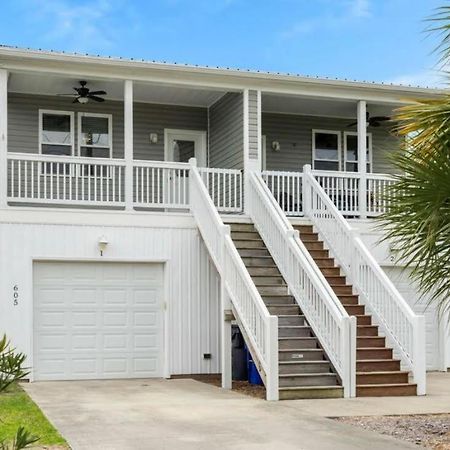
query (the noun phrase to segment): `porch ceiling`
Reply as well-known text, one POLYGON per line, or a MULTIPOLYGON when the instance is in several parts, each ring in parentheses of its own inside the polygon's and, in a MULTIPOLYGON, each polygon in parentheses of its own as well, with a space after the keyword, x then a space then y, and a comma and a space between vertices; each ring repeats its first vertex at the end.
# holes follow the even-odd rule
MULTIPOLYGON (((108 93, 105 100, 112 100, 123 101, 123 82, 119 81, 95 79, 79 77, 65 78, 60 76, 42 75, 35 73, 27 73, 15 72, 10 75, 8 86, 8 91, 17 93, 47 95, 52 95, 64 93, 73 93, 73 86, 79 86, 79 81, 85 78, 88 83, 88 87, 92 90, 104 90, 108 93)), ((208 107, 218 100, 225 92, 219 90, 203 89, 170 85, 143 83, 134 82, 134 100, 137 102, 182 105, 189 106, 208 107)))
MULTIPOLYGON (((278 94, 262 93, 262 112, 293 114, 355 119, 357 105, 355 101, 349 101, 337 99, 326 99, 313 97, 286 95, 278 94)), ((397 107, 402 105, 368 103, 367 109, 371 116, 386 115, 391 115, 393 110, 397 107)))

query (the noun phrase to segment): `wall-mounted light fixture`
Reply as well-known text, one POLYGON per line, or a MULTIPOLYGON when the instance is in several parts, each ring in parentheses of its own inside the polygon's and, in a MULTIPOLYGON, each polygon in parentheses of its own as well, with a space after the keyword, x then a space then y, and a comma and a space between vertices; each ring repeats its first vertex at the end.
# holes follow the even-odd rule
POLYGON ((275 152, 279 152, 281 149, 280 142, 278 141, 273 141, 271 145, 273 151, 275 152))
POLYGON ((149 139, 151 144, 155 144, 158 143, 158 134, 156 133, 150 133, 149 135, 149 139))
POLYGON ((107 247, 109 243, 107 239, 103 234, 99 239, 98 243, 98 247, 100 252, 100 256, 103 256, 103 254, 107 247))

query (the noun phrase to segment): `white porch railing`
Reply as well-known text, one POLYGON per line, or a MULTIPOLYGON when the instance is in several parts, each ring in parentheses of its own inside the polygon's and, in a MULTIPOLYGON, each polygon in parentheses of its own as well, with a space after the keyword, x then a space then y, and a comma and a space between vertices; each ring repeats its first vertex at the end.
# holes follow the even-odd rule
POLYGON ((230 228, 223 223, 211 199, 199 172, 193 163, 190 174, 191 209, 204 241, 215 264, 221 276, 225 289, 231 300, 232 305, 250 341, 262 370, 265 383, 268 400, 278 400, 278 317, 270 315, 230 236, 230 228))
POLYGON ((90 158, 86 159, 62 156, 32 155, 8 153, 8 188, 7 199, 12 202, 19 203, 74 204, 120 206, 124 206, 124 178, 125 164, 123 160, 110 160, 90 158))
POLYGON ((231 169, 209 168, 199 168, 198 169, 204 183, 215 205, 219 212, 228 213, 237 213, 242 212, 243 204, 243 180, 242 171, 231 169))
POLYGON ((342 381, 345 397, 355 396, 356 378, 356 321, 355 317, 350 317, 319 269, 285 215, 262 179, 252 172, 248 186, 250 203, 249 210, 251 217, 288 285, 290 293, 294 296, 342 381))
POLYGON ((133 165, 134 191, 134 206, 146 208, 163 208, 188 209, 190 204, 189 197, 189 174, 190 166, 186 163, 163 162, 134 160, 133 165))
POLYGON ((367 185, 367 214, 370 216, 375 216, 387 212, 389 205, 386 194, 389 186, 395 183, 395 179, 389 175, 381 174, 375 174, 371 173, 366 175, 367 185))
POLYGON ((375 260, 360 238, 355 235, 349 224, 316 179, 308 166, 304 167, 304 195, 305 215, 310 218, 328 247, 348 277, 349 281, 354 287, 363 302, 369 310, 394 349, 400 356, 403 364, 412 371, 419 395, 425 394, 426 378, 425 349, 425 326, 424 317, 416 315, 375 260))

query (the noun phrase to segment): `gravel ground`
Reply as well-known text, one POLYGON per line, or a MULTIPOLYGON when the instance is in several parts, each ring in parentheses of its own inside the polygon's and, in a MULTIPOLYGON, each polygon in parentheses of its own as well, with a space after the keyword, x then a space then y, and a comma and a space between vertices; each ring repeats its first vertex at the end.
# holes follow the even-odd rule
POLYGON ((435 415, 416 415, 394 416, 376 416, 354 417, 345 417, 335 418, 335 420, 360 427, 406 441, 417 444, 419 446, 436 450, 450 450, 450 414, 437 414, 435 415))

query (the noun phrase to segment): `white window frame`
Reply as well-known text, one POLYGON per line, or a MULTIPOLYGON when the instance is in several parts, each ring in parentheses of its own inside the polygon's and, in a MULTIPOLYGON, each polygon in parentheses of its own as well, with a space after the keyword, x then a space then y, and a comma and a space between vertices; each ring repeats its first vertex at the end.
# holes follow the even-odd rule
POLYGON ((70 146, 71 151, 69 156, 74 156, 75 132, 75 114, 73 111, 40 109, 39 110, 39 154, 41 155, 54 157, 65 156, 67 155, 48 155, 42 153, 42 146, 46 145, 70 146), (70 144, 62 143, 63 144, 51 143, 47 143, 43 142, 42 136, 43 132, 43 114, 56 115, 66 115, 70 117, 70 132, 71 140, 70 144))
MULTIPOLYGON (((341 155, 342 151, 342 131, 331 130, 317 129, 312 129, 312 165, 313 171, 315 168, 315 160, 329 162, 338 163, 337 171, 341 171, 342 157, 341 155), (315 136, 320 133, 325 134, 332 134, 337 136, 337 140, 338 146, 337 150, 338 158, 337 160, 333 159, 326 159, 316 158, 315 136)), ((324 170, 323 168, 319 170, 324 170)))
POLYGON ((77 145, 77 156, 81 158, 81 147, 96 148, 103 148, 101 149, 109 148, 109 158, 100 158, 106 160, 113 159, 113 149, 112 122, 113 118, 112 114, 95 113, 87 112, 78 112, 78 122, 77 145), (81 141, 82 139, 82 117, 91 117, 108 118, 108 127, 109 145, 108 147, 97 145, 82 145, 81 141))
MULTIPOLYGON (((358 170, 352 173, 359 173, 359 161, 347 161, 347 136, 358 136, 358 133, 353 131, 344 131, 343 135, 344 143, 344 160, 343 167, 344 171, 347 171, 347 162, 357 164, 358 170)), ((368 141, 368 158, 366 163, 369 167, 368 173, 373 173, 373 163, 372 140, 372 133, 368 131, 367 135, 368 141)))

